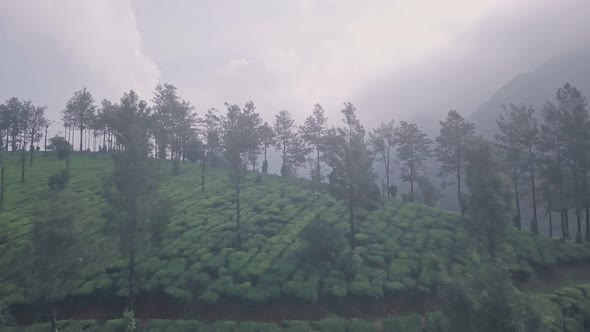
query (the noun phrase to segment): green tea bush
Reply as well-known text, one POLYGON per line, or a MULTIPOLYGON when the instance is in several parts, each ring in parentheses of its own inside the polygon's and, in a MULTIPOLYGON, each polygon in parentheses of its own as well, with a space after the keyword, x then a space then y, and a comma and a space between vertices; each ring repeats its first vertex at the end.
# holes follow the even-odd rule
POLYGON ((279 328, 274 324, 268 323, 253 322, 249 322, 245 321, 247 322, 241 322, 239 325, 239 332, 279 332, 279 328))
POLYGON ((218 321, 212 324, 212 331, 215 332, 237 332, 237 326, 236 322, 232 321, 218 321))
POLYGON ((319 321, 312 321, 311 326, 314 331, 323 332, 338 332, 347 330, 348 324, 347 320, 341 318, 334 317, 330 318, 326 318, 319 321))
POLYGON ((409 316, 401 317, 384 319, 382 322, 383 328, 383 332, 422 332, 421 324, 421 320, 420 316, 416 315, 411 315, 409 316))
POLYGON ((304 321, 288 320, 290 321, 285 321, 281 322, 280 327, 282 331, 287 332, 308 332, 310 331, 310 327, 309 322, 304 321))
POLYGON ((125 332, 126 327, 126 323, 124 319, 112 319, 114 320, 110 320, 106 321, 102 327, 101 332, 125 332))
POLYGON ((353 319, 349 321, 348 331, 351 332, 377 332, 377 329, 375 325, 371 324, 371 323, 361 319, 353 319))

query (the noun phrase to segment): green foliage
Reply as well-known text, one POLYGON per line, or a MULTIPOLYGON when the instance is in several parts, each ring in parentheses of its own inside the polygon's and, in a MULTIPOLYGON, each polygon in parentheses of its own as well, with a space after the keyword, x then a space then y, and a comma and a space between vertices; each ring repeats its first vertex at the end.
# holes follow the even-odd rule
MULTIPOLYGON (((356 236, 357 248, 352 252, 342 237, 350 230, 346 206, 319 188, 312 196, 308 183, 262 174, 264 186, 254 186, 255 174, 245 173, 242 199, 244 240, 240 249, 234 246, 235 231, 232 209, 235 195, 224 169, 208 169, 206 192, 194 184, 201 170, 198 165, 186 164, 177 177, 170 176, 169 167, 157 167, 162 161, 154 161, 154 174, 161 182, 157 199, 173 202, 174 206, 150 206, 151 199, 140 202, 141 214, 160 215, 165 222, 158 226, 147 220, 140 232, 142 244, 148 244, 137 255, 138 291, 161 291, 181 302, 197 299, 213 304, 225 297, 248 303, 266 303, 286 297, 312 302, 322 298, 338 298, 352 294, 367 298, 398 296, 406 292, 420 291, 431 292, 441 280, 444 271, 466 272, 467 249, 475 244, 461 224, 457 215, 415 204, 406 204, 391 200, 381 209, 369 212, 360 210, 363 221, 359 222, 356 236), (302 264, 302 258, 319 258, 313 263, 302 264)), ((27 183, 19 183, 18 156, 6 155, 6 191, 10 192, 0 219, 0 278, 0 292, 7 303, 36 303, 40 297, 49 297, 48 289, 32 295, 27 289, 37 289, 27 273, 29 241, 38 209, 31 207, 31 202, 55 210, 54 216, 63 215, 70 205, 78 210, 73 222, 77 229, 84 229, 74 240, 72 253, 83 255, 57 298, 73 295, 126 295, 126 263, 117 237, 104 236, 116 230, 122 214, 105 214, 109 198, 104 195, 103 179, 113 170, 110 155, 97 154, 95 158, 73 155, 67 192, 73 192, 69 205, 53 204, 47 185, 47 175, 63 170, 63 164, 54 158, 39 158, 38 165, 30 169, 27 183)), ((499 247, 498 255, 514 273, 534 273, 531 264, 549 267, 590 258, 590 250, 580 245, 533 236, 528 233, 508 230, 506 242, 499 247)))
POLYGON ((351 319, 349 322, 348 331, 351 332, 377 332, 377 329, 375 325, 371 323, 361 319, 351 319))
POLYGON ((347 320, 341 318, 334 317, 330 318, 326 318, 318 321, 311 322, 311 326, 314 331, 323 332, 333 332, 346 331, 348 324, 347 320))
POLYGON ((48 185, 51 190, 64 190, 70 178, 69 171, 67 170, 63 170, 59 172, 50 176, 48 181, 48 185))
POLYGON ((306 332, 310 331, 310 326, 309 322, 303 321, 297 321, 292 320, 288 321, 285 321, 281 322, 280 326, 282 331, 287 332, 306 332))
POLYGON ((421 320, 420 316, 416 315, 408 315, 410 316, 405 316, 393 318, 384 319, 382 322, 383 328, 383 332, 417 332, 421 331, 421 320))

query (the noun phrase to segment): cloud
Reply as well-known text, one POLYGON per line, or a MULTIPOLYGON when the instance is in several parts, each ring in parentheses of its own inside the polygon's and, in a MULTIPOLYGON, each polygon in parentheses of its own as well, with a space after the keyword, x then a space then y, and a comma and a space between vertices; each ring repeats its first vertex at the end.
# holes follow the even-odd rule
MULTIPOLYGON (((18 48, 21 55, 28 57, 29 64, 44 63, 46 55, 52 63, 45 63, 37 68, 42 71, 47 71, 49 66, 56 65, 64 71, 58 74, 66 77, 72 75, 76 80, 76 89, 83 85, 89 86, 97 98, 107 97, 113 99, 119 98, 125 90, 134 89, 144 98, 148 98, 159 77, 159 69, 153 60, 143 52, 142 42, 131 0, 111 0, 89 1, 65 0, 46 1, 40 0, 5 0, 0 3, 0 28, 6 48, 18 48)), ((21 71, 27 71, 27 63, 22 63, 17 54, 11 59, 4 59, 2 66, 18 65, 21 71)), ((43 84, 49 86, 55 82, 47 81, 43 84)), ((68 80, 63 78, 54 78, 62 82, 68 80)), ((74 91, 70 88, 67 92, 68 96, 74 91)))
POLYGON ((361 106, 372 111, 379 117, 407 118, 434 127, 449 109, 456 109, 467 116, 472 112, 501 86, 517 75, 534 69, 551 58, 588 45, 590 41, 590 23, 586 15, 590 10, 590 2, 577 0, 552 1, 548 0, 532 0, 504 4, 487 11, 469 24, 447 36, 447 44, 434 49, 419 61, 403 67, 389 70, 359 91, 357 95, 361 106))

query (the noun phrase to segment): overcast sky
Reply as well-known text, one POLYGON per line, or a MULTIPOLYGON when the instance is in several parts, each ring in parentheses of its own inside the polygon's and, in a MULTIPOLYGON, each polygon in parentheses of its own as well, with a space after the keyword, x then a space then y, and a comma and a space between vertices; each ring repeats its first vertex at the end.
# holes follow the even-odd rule
POLYGON ((143 99, 149 99, 156 82, 168 82, 177 86, 181 94, 201 112, 211 107, 222 108, 224 102, 243 104, 252 99, 264 117, 269 119, 282 108, 292 111, 300 122, 310 111, 315 103, 321 103, 335 119, 343 102, 350 101, 356 104, 362 119, 369 123, 390 118, 426 121, 440 118, 452 107, 468 115, 498 88, 519 73, 532 70, 550 58, 589 43, 590 39, 590 0, 420 0, 416 1, 374 0, 169 0, 0 0, 0 101, 12 96, 28 98, 39 104, 46 104, 54 120, 73 92, 86 84, 98 101, 104 98, 118 100, 124 90, 135 89, 143 99))

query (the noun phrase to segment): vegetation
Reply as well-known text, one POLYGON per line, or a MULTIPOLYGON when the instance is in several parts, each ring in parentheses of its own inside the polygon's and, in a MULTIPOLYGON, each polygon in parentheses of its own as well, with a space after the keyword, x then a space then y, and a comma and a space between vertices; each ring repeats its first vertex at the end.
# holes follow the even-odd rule
MULTIPOLYGON (((43 107, 13 97, 0 107, 0 137, 4 138, 1 164, 0 199, 0 321, 7 322, 11 307, 38 308, 50 312, 52 332, 62 323, 63 329, 120 331, 202 329, 252 331, 374 331, 377 326, 365 321, 330 317, 318 321, 271 323, 225 321, 211 325, 190 321, 143 323, 135 317, 135 301, 140 294, 150 294, 179 305, 183 312, 192 307, 237 302, 247 306, 280 303, 330 303, 347 298, 370 303, 414 296, 429 300, 441 294, 442 313, 424 317, 415 314, 380 320, 378 329, 385 331, 497 331, 532 331, 556 322, 543 321, 541 313, 554 318, 555 297, 526 297, 512 285, 513 278, 524 282, 541 268, 558 269, 560 265, 590 259, 590 247, 540 236, 539 202, 548 210, 552 237, 552 211, 560 211, 562 238, 569 239, 569 210, 576 212, 576 242, 590 241, 590 201, 588 186, 588 146, 590 142, 590 122, 584 97, 568 83, 557 91, 557 103, 548 103, 540 120, 531 107, 511 105, 497 121, 499 132, 492 143, 476 135, 475 128, 454 110, 448 113, 435 144, 415 123, 389 120, 367 134, 354 105, 344 103, 341 126, 328 127, 324 109, 318 104, 300 127, 287 110, 279 112, 272 127, 264 121, 251 100, 242 107, 227 103, 224 115, 211 108, 201 119, 171 84, 157 85, 151 105, 129 90, 116 104, 104 99, 99 110, 86 87, 75 93, 63 111, 64 136, 54 136, 45 150, 55 151, 33 161, 35 149, 49 126, 43 107), (104 322, 57 322, 60 306, 74 300, 127 298, 123 319, 104 322), (456 183, 460 214, 433 209, 441 195, 426 170, 435 155, 446 184, 456 183), (267 150, 274 146, 281 153, 281 178, 268 174, 267 150), (396 201, 397 188, 390 178, 399 163, 401 182, 409 182, 409 191, 396 201), (524 201, 530 188, 531 234, 522 230, 524 201), (73 153, 74 130, 79 131, 79 153, 73 153), (309 180, 297 172, 309 162, 309 180), (374 164, 382 162, 384 173, 374 172, 374 164), (586 217, 586 232, 583 236, 582 217, 586 217), (381 177, 381 192, 375 183, 381 177), (263 155, 261 173, 257 165, 263 155)), ((584 322, 586 311, 577 307, 561 312, 561 324, 569 331, 584 322)), ((568 290, 582 304, 586 294, 568 290)))

